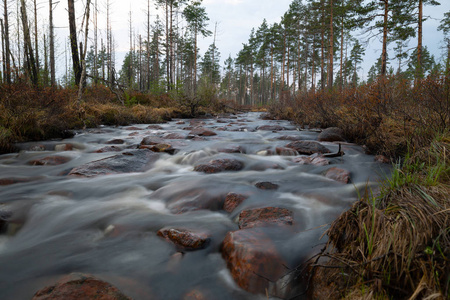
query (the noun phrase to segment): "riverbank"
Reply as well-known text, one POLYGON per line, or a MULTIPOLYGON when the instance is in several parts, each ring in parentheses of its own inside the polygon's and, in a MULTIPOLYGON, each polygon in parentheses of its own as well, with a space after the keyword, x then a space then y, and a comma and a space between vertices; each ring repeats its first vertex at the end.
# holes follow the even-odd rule
POLYGON ((319 259, 312 264, 313 279, 311 284, 310 297, 316 299, 448 299, 450 282, 449 260, 450 256, 450 164, 449 159, 450 139, 449 78, 430 77, 415 85, 396 77, 391 77, 360 87, 343 91, 310 93, 271 107, 270 114, 273 118, 290 119, 303 126, 324 127, 336 126, 342 129, 347 140, 363 145, 369 153, 381 155, 395 165, 392 177, 386 179, 380 192, 374 194, 369 190, 352 207, 333 222, 327 233, 329 240, 319 259))
POLYGON ((136 92, 122 93, 120 98, 105 86, 87 87, 84 93, 82 104, 77 103, 77 89, 42 88, 34 89, 25 84, 14 84, 9 86, 3 85, 0 89, 0 153, 15 152, 13 144, 19 142, 66 138, 70 136, 73 129, 94 128, 100 125, 126 125, 134 123, 147 124, 166 122, 172 118, 190 117, 193 113, 199 115, 214 112, 222 112, 233 108, 224 106, 215 101, 203 102, 195 102, 185 98, 175 99, 166 94, 153 95, 136 92))

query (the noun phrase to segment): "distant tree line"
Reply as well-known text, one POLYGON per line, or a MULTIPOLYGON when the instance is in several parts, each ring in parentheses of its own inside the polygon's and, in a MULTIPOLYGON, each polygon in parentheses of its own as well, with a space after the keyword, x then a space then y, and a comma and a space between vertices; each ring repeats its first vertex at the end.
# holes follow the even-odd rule
MULTIPOLYGON (((220 63, 220 53, 216 46, 215 39, 216 32, 208 31, 208 16, 201 0, 147 0, 145 30, 144 34, 136 34, 133 16, 129 11, 129 49, 119 71, 115 70, 115 41, 113 36, 110 0, 102 0, 106 17, 106 35, 99 38, 98 17, 100 12, 98 0, 83 1, 84 11, 76 13, 73 0, 67 0, 69 35, 66 46, 66 72, 59 81, 60 86, 81 86, 80 91, 87 85, 105 85, 112 89, 131 90, 155 94, 169 93, 175 97, 188 98, 193 101, 203 95, 214 95, 244 105, 263 105, 301 93, 319 90, 342 89, 360 84, 359 72, 367 44, 376 40, 381 41, 381 55, 369 71, 367 80, 372 81, 378 77, 396 73, 417 81, 430 72, 439 68, 434 58, 422 43, 423 25, 427 18, 423 13, 424 5, 440 5, 436 0, 372 0, 368 1, 346 0, 294 0, 279 23, 269 24, 265 19, 258 28, 251 31, 249 38, 235 58, 228 57, 221 68, 220 63), (213 42, 203 56, 199 55, 198 38, 213 36, 213 42), (414 50, 408 49, 410 40, 416 40, 414 50), (159 11, 156 18, 150 18, 155 8, 159 11), (389 44, 395 44, 392 54, 388 50, 389 44), (360 39, 355 38, 356 33, 364 33, 360 39)), ((39 29, 38 5, 37 1, 13 0, 3 0, 3 13, 0 23, 2 38, 2 61, 1 80, 4 84, 25 81, 34 86, 56 86, 55 38, 53 20, 54 0, 49 0, 48 24, 39 29)), ((447 12, 438 30, 443 31, 448 50, 447 64, 450 58, 450 12, 447 12)))

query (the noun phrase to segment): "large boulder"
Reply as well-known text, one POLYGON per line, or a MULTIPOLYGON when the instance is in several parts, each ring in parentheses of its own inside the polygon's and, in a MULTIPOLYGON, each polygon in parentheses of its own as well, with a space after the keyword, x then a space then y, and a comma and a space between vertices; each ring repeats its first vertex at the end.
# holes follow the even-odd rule
POLYGON ((222 245, 222 255, 227 264, 233 278, 240 287, 252 293, 271 294, 273 283, 277 282, 284 275, 288 272, 285 260, 281 257, 271 239, 265 234, 261 228, 252 228, 227 233, 222 245))
POLYGON ((343 133, 342 129, 335 127, 331 127, 324 130, 319 134, 318 139, 320 141, 332 142, 339 141, 345 141, 345 139, 343 137, 343 133))
POLYGON ((224 205, 223 208, 226 212, 230 213, 244 201, 249 197, 246 195, 234 193, 228 193, 225 199, 224 205))
POLYGON ((347 184, 350 180, 350 172, 344 169, 343 169, 335 167, 328 169, 325 173, 325 177, 326 177, 333 180, 347 184))
POLYGON ((284 208, 274 207, 266 207, 264 208, 252 209, 244 210, 240 213, 239 218, 239 228, 242 229, 256 227, 274 226, 278 226, 293 225, 293 212, 289 210, 284 208))
POLYGON ((317 142, 309 141, 295 141, 285 146, 289 148, 296 150, 299 154, 310 155, 316 153, 330 153, 330 150, 324 146, 317 142))
POLYGON ((86 274, 73 273, 59 280, 55 285, 43 288, 34 294, 32 300, 74 300, 87 299, 110 300, 132 300, 122 293, 115 287, 108 283, 86 274))
POLYGON ((159 158, 159 154, 158 154, 145 149, 141 150, 135 150, 122 153, 118 155, 95 161, 86 164, 72 169, 68 175, 72 175, 84 177, 92 177, 94 176, 138 172, 143 172, 149 169, 154 162, 159 158))
POLYGON ((157 232, 158 236, 162 237, 167 240, 173 243, 182 250, 193 250, 202 249, 208 246, 210 242, 210 234, 205 231, 176 228, 167 227, 161 229, 157 232))
POLYGON ((225 171, 238 171, 243 169, 244 165, 241 161, 234 159, 219 159, 215 160, 211 160, 208 164, 202 164, 195 166, 194 171, 198 172, 211 173, 217 173, 225 171))

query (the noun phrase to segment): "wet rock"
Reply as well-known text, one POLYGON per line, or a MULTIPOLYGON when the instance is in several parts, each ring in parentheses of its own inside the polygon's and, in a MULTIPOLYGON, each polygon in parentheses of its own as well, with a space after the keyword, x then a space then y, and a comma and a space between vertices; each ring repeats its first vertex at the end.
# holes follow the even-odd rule
POLYGON ((277 147, 276 150, 276 154, 282 156, 294 156, 298 155, 297 151, 291 148, 279 147, 277 147))
POLYGON ((286 146, 287 148, 291 148, 295 150, 300 154, 309 155, 316 153, 330 153, 330 150, 319 143, 318 142, 306 141, 297 141, 287 144, 286 146))
POLYGON ((32 177, 34 178, 0 178, 0 186, 6 186, 21 183, 25 183, 41 179, 37 177, 32 177))
POLYGON ((151 145, 164 144, 165 142, 164 140, 158 137, 154 136, 148 136, 144 137, 140 144, 141 145, 151 145))
POLYGON ((318 139, 320 141, 332 142, 339 141, 345 141, 345 139, 343 137, 343 133, 342 129, 335 127, 331 127, 324 130, 319 134, 318 139))
POLYGON ((179 121, 175 123, 178 125, 186 124, 187 123, 183 121, 179 121))
POLYGON ((224 153, 245 153, 245 151, 241 146, 237 145, 230 145, 224 148, 220 148, 216 150, 219 152, 224 153))
POLYGON ((161 138, 166 139, 186 139, 187 136, 182 134, 176 133, 170 133, 165 135, 161 138))
POLYGON ((30 147, 29 150, 30 151, 38 152, 45 151, 45 146, 41 145, 34 145, 30 147))
POLYGON ((216 133, 210 130, 200 127, 198 128, 196 128, 189 132, 191 133, 188 134, 192 135, 203 136, 213 136, 217 135, 216 133))
POLYGON ((300 136, 286 135, 278 137, 278 140, 283 140, 294 141, 298 141, 302 139, 300 136))
POLYGON ((228 120, 220 119, 216 120, 217 123, 228 123, 228 120))
POLYGON ((227 264, 233 278, 240 287, 252 293, 259 293, 264 294, 271 289, 272 283, 276 282, 287 272, 286 263, 277 251, 273 243, 263 231, 259 228, 252 228, 250 229, 240 230, 228 233, 223 241, 222 250, 222 255, 227 264))
POLYGON ((139 130, 143 130, 144 129, 135 126, 132 126, 124 128, 124 130, 133 131, 139 130))
POLYGON ((374 160, 379 163, 389 164, 390 162, 389 158, 385 157, 387 156, 380 155, 378 155, 374 157, 374 160))
POLYGON ((37 166, 45 166, 47 165, 52 166, 64 164, 71 160, 71 158, 62 156, 47 156, 49 157, 39 158, 41 159, 32 160, 27 163, 28 165, 37 166))
POLYGON ((101 148, 96 151, 95 152, 95 153, 99 153, 114 152, 119 152, 123 150, 119 147, 115 146, 106 146, 101 148))
POLYGON ((172 155, 175 153, 176 149, 175 149, 169 144, 158 144, 154 145, 142 145, 141 144, 140 149, 148 149, 154 152, 159 152, 157 153, 164 152, 172 155))
POLYGON ((249 197, 246 195, 234 193, 228 193, 225 199, 224 205, 223 209, 227 212, 230 213, 244 201, 249 197))
POLYGON ((12 212, 3 210, 0 210, 0 234, 6 232, 8 227, 9 221, 12 215, 12 212))
POLYGON ((195 211, 205 209, 216 211, 222 209, 224 201, 225 196, 215 191, 211 191, 203 188, 197 188, 178 190, 174 187, 169 186, 166 188, 164 188, 155 192, 155 196, 158 196, 161 192, 167 198, 169 198, 168 207, 171 213, 179 214, 191 211, 195 211))
POLYGON ((122 139, 112 139, 114 140, 107 141, 106 144, 120 144, 118 145, 123 144, 126 142, 122 139))
POLYGON ((257 130, 266 131, 280 131, 284 130, 284 127, 283 127, 279 125, 261 125, 263 126, 259 126, 258 125, 257 130))
POLYGON ((182 299, 183 300, 209 300, 216 299, 216 297, 215 297, 209 293, 204 291, 200 289, 193 289, 185 294, 182 299))
POLYGON ((145 149, 146 150, 134 150, 100 160, 94 161, 72 169, 68 175, 72 175, 84 177, 90 177, 102 175, 116 174, 136 172, 143 172, 149 169, 152 164, 159 158, 158 154, 145 149))
POLYGON ((240 229, 250 228, 254 227, 277 226, 293 225, 293 212, 289 210, 284 208, 274 207, 264 207, 266 208, 251 209, 242 211, 239 216, 239 222, 238 224, 240 229))
POLYGON ((256 155, 265 156, 275 155, 274 154, 274 152, 272 150, 268 149, 264 150, 261 150, 256 152, 256 155))
POLYGON ((55 151, 61 152, 64 151, 72 151, 74 149, 73 145, 68 143, 69 144, 59 144, 55 146, 55 151))
POLYGON ((300 157, 294 158, 294 160, 293 161, 301 165, 311 165, 322 166, 329 165, 329 161, 324 157, 321 155, 314 154, 308 157, 300 157))
POLYGON ((263 190, 275 190, 279 188, 279 185, 269 182, 259 182, 255 184, 256 187, 263 190))
POLYGON ((36 292, 32 300, 70 300, 91 299, 114 300, 132 300, 122 293, 115 287, 108 283, 87 274, 73 273, 59 280, 55 285, 44 288, 36 292))
POLYGON ((163 127, 159 125, 150 125, 145 129, 156 130, 163 130, 163 127))
POLYGON ((208 246, 210 242, 210 235, 205 231, 191 230, 187 229, 171 228, 163 228, 158 231, 157 235, 166 239, 173 243, 184 250, 195 250, 202 249, 208 246))
POLYGON ((194 171, 198 172, 211 173, 217 173, 225 171, 238 171, 243 169, 244 165, 241 161, 233 159, 219 159, 215 160, 211 160, 208 164, 202 164, 195 166, 194 171))
POLYGON ((350 172, 340 168, 335 167, 328 169, 325 173, 325 177, 337 181, 347 184, 350 180, 350 172))

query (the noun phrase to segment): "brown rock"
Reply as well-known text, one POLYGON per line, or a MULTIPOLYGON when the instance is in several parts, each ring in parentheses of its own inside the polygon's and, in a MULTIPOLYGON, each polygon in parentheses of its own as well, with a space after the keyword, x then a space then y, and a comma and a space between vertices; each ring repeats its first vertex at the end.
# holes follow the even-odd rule
POLYGON ((310 155, 316 153, 330 153, 330 150, 319 143, 318 142, 306 141, 296 141, 286 145, 287 148, 291 148, 295 150, 300 154, 310 155))
POLYGON ((132 126, 124 128, 124 130, 134 131, 138 130, 142 130, 144 129, 135 126, 132 126))
POLYGON ((216 151, 223 153, 245 153, 245 151, 241 146, 237 145, 230 145, 224 148, 220 148, 216 151))
POLYGON ((206 209, 215 211, 223 208, 224 199, 224 195, 219 194, 215 191, 211 191, 207 189, 199 188, 195 188, 188 190, 183 189, 181 190, 177 190, 176 187, 168 186, 167 187, 155 192, 157 197, 159 191, 171 200, 168 203, 168 207, 171 213, 178 214, 185 213, 185 212, 201 210, 206 209))
POLYGON ((261 125, 263 126, 259 126, 258 125, 257 130, 268 131, 280 131, 284 130, 284 127, 283 127, 279 125, 261 125))
POLYGON ((125 152, 118 155, 95 161, 86 164, 75 168, 70 171, 68 175, 72 175, 86 177, 90 177, 102 175, 117 174, 136 172, 143 172, 149 169, 152 164, 159 158, 159 154, 146 150, 135 150, 133 151, 125 152))
POLYGON ((240 287, 252 293, 258 293, 265 294, 270 288, 270 284, 277 281, 287 272, 286 263, 279 255, 273 243, 260 228, 247 229, 229 232, 224 239, 222 247, 222 255, 225 260, 233 278, 240 287))
POLYGON ((267 190, 275 190, 279 188, 279 185, 271 183, 272 182, 259 182, 255 184, 256 187, 260 189, 267 190))
POLYGON ((64 277, 53 286, 46 287, 37 292, 31 300, 74 300, 87 299, 110 300, 132 300, 120 292, 117 288, 106 282, 100 280, 90 275, 74 273, 64 277))
POLYGON ((249 197, 247 195, 232 193, 228 193, 225 199, 224 206, 223 208, 225 211, 230 213, 244 201, 249 197))
POLYGON ((340 168, 335 167, 328 169, 325 173, 325 177, 347 184, 350 180, 350 172, 340 168))
POLYGON ((200 127, 192 130, 189 134, 193 135, 204 136, 213 136, 217 135, 216 133, 210 130, 205 129, 205 128, 200 127))
POLYGON ((72 151, 74 149, 73 145, 68 143, 69 144, 59 144, 55 146, 55 151, 72 151))
POLYGON ((334 142, 337 141, 345 141, 345 139, 343 137, 343 133, 342 129, 335 127, 331 127, 324 130, 319 134, 318 139, 320 141, 334 142))
POLYGON ((183 121, 179 121, 175 123, 178 125, 186 124, 187 123, 183 121))
POLYGON ((154 136, 146 136, 141 142, 140 144, 143 145, 151 145, 164 144, 165 141, 162 139, 158 137, 154 136))
POLYGON ((163 128, 162 126, 158 125, 150 125, 145 129, 156 130, 162 130, 163 128))
POLYGON ((302 165, 313 165, 322 166, 329 165, 329 161, 324 157, 320 155, 315 155, 317 156, 311 155, 313 156, 305 157, 298 157, 293 160, 295 162, 302 165))
POLYGON ((99 153, 114 152, 120 152, 122 149, 116 146, 106 146, 101 148, 96 151, 95 152, 95 153, 99 153))
POLYGON ((195 166, 194 171, 208 173, 216 173, 226 171, 238 171, 243 169, 244 165, 241 161, 232 159, 216 159, 218 160, 213 160, 206 164, 203 164, 195 166))
POLYGON ((284 156, 294 156, 298 155, 297 151, 291 148, 279 147, 277 147, 276 150, 277 155, 284 156))
POLYGON ((108 144, 123 144, 126 142, 122 139, 115 139, 111 140, 105 143, 108 144))
POLYGON ((192 290, 191 290, 184 295, 182 299, 183 300, 210 300, 217 299, 217 297, 212 293, 208 291, 206 291, 202 288, 196 288, 192 290))
POLYGON ((264 207, 266 208, 253 209, 245 210, 240 213, 239 218, 239 228, 242 229, 255 227, 274 226, 278 226, 293 225, 293 212, 289 210, 284 208, 272 207, 264 207))
POLYGON ((297 141, 301 140, 301 137, 299 136, 291 136, 293 135, 289 136, 285 135, 280 137, 279 136, 278 140, 282 140, 297 141))
POLYGON ((0 186, 5 186, 20 183, 24 183, 33 181, 38 180, 40 179, 36 177, 33 178, 0 178, 0 186))
POLYGON ((29 165, 38 166, 43 166, 48 165, 52 166, 64 164, 71 160, 71 158, 62 156, 50 156, 39 159, 33 160, 32 160, 28 162, 29 165))
POLYGON ((168 228, 164 228, 157 232, 158 236, 165 238, 184 250, 195 250, 202 249, 208 246, 210 239, 210 235, 204 231, 200 231, 185 229, 168 228))
POLYGON ((143 149, 148 149, 154 152, 164 152, 172 155, 173 154, 175 153, 176 149, 172 148, 173 147, 169 144, 158 144, 154 145, 142 145, 138 148, 143 149))

